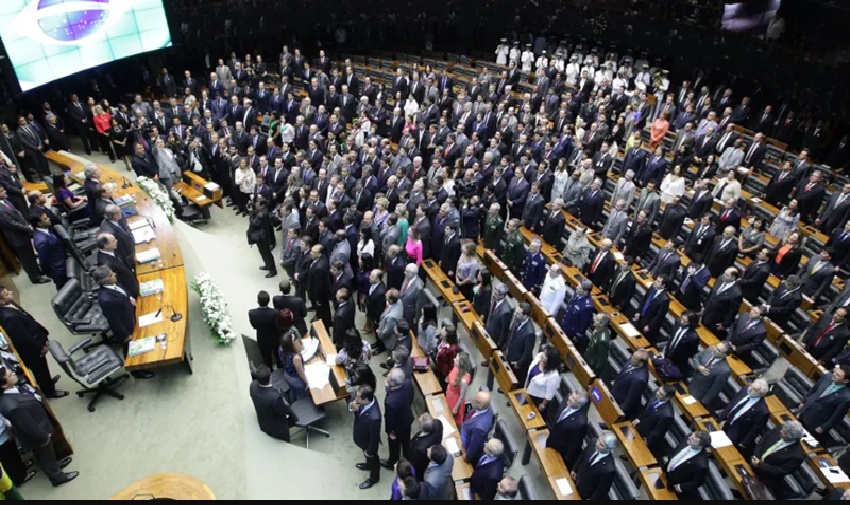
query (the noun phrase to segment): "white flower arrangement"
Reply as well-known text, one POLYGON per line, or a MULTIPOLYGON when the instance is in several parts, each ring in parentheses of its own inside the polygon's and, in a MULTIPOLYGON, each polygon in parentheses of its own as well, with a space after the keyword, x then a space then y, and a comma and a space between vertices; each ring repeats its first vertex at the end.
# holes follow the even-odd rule
POLYGON ((140 175, 136 180, 137 185, 146 193, 151 197, 154 202, 166 215, 169 221, 173 221, 174 215, 174 210, 173 203, 166 191, 165 192, 155 180, 140 175))
POLYGON ((212 331, 214 339, 220 344, 228 345, 236 339, 227 303, 216 283, 205 273, 200 273, 194 277, 191 288, 200 296, 203 318, 212 331))

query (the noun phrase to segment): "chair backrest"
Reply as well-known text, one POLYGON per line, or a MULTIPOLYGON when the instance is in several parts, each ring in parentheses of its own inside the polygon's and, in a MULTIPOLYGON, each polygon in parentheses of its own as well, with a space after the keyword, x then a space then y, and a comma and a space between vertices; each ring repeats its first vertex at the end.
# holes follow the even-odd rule
POLYGON ((66 320, 80 299, 84 294, 79 280, 75 279, 69 279, 66 283, 54 296, 51 301, 51 305, 54 311, 59 318, 64 321, 66 320))
POLYGON ((529 478, 528 474, 523 474, 518 483, 518 495, 521 500, 537 500, 536 494, 532 485, 529 478))
POLYGON ((507 469, 511 467, 514 461, 518 451, 518 447, 508 428, 506 420, 502 419, 495 423, 494 437, 502 441, 504 448, 505 468, 507 469))
POLYGON ((71 238, 66 228, 60 225, 54 225, 54 230, 62 242, 68 252, 85 268, 87 264, 86 258, 71 238))
POLYGON ((73 379, 76 377, 82 377, 86 375, 79 370, 74 361, 57 340, 51 339, 47 343, 48 350, 50 353, 66 374, 73 379))

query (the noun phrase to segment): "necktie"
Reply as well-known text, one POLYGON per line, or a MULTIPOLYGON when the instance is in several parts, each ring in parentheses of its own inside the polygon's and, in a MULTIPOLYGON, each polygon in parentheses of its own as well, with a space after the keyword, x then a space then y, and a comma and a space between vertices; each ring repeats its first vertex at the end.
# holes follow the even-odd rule
POLYGON ((835 323, 831 322, 827 327, 818 337, 814 342, 811 347, 817 347, 822 340, 824 336, 825 336, 832 331, 835 327, 835 323))
POLYGON ((813 186, 814 184, 812 183, 810 183, 806 185, 804 192, 809 192, 813 186))
POLYGON ((603 253, 600 252, 597 256, 593 263, 591 270, 591 273, 595 273, 595 271, 603 256, 603 253))
POLYGON ((708 361, 705 366, 707 368, 711 368, 711 365, 712 367, 716 360, 716 359, 713 355, 708 361))
POLYGON ((741 401, 736 404, 734 408, 729 412, 733 413, 729 420, 729 424, 733 423, 745 412, 744 407, 750 402, 751 398, 750 396, 745 396, 741 401))
POLYGON ((785 442, 781 437, 780 440, 767 449, 762 455, 761 459, 759 460, 764 461, 768 457, 779 450, 780 448, 785 442))
POLYGON ((570 408, 572 407, 566 407, 562 412, 558 419, 559 423, 568 417, 577 410, 570 408))
POLYGON ((590 466, 593 466, 601 460, 601 459, 605 456, 597 452, 591 457, 590 464, 590 466))

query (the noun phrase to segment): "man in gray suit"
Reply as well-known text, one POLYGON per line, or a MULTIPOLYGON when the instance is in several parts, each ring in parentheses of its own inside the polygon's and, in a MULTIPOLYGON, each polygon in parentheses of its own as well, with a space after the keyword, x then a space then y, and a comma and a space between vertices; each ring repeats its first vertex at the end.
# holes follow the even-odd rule
POLYGON ((218 65, 216 68, 216 74, 221 80, 224 84, 225 89, 230 92, 232 85, 231 81, 233 78, 230 68, 225 64, 223 59, 218 59, 218 65))
POLYGON ((710 410, 719 408, 718 397, 731 374, 730 368, 726 360, 730 348, 728 342, 719 342, 713 348, 708 348, 697 353, 690 361, 690 365, 695 371, 690 387, 690 392, 692 396, 710 410))
POLYGON ((668 241, 651 262, 649 263, 644 271, 648 271, 653 279, 661 276, 673 279, 681 264, 681 256, 676 252, 675 245, 672 241, 668 241))
POLYGON ((634 175, 634 171, 630 169, 626 171, 624 176, 618 179, 612 196, 613 201, 623 200, 626 204, 625 210, 628 210, 634 200, 636 187, 633 181, 634 175))
POLYGON ((400 235, 400 231, 397 225, 398 218, 396 212, 391 212, 387 218, 387 226, 381 233, 381 251, 386 255, 390 248, 390 246, 397 244, 400 235))
POLYGON ((373 354, 378 354, 386 350, 392 351, 395 347, 396 343, 395 327, 397 322, 403 320, 404 311, 402 302, 399 297, 399 291, 396 289, 389 289, 386 294, 386 308, 380 317, 376 336, 378 337, 373 354))
POLYGON ((831 285, 835 275, 835 268, 831 261, 833 252, 830 248, 823 248, 817 258, 813 258, 807 265, 800 268, 802 285, 801 291, 803 295, 812 299, 816 305, 819 299, 831 285))
POLYGON ((452 474, 454 462, 454 457, 447 451, 445 447, 439 444, 435 444, 428 449, 427 452, 430 462, 423 475, 423 481, 427 484, 426 489, 427 499, 442 501, 451 499, 453 486, 452 474))
POLYGON ((654 182, 648 182, 646 186, 640 193, 635 211, 635 215, 643 210, 646 214, 650 225, 654 223, 660 208, 660 197, 656 190, 656 186, 654 182))
POLYGON ((400 291, 400 298, 402 303, 404 320, 406 320, 411 329, 414 329, 419 325, 413 324, 419 320, 419 313, 421 309, 421 296, 424 285, 422 280, 418 276, 419 267, 414 263, 409 263, 405 268, 405 278, 400 291))
POLYGON ((158 137, 153 151, 154 157, 157 163, 158 171, 158 177, 160 184, 165 186, 169 195, 171 194, 172 186, 175 181, 182 180, 182 173, 180 168, 176 161, 175 155, 170 148, 166 148, 163 140, 158 137))
POLYGON ((337 261, 341 261, 344 263, 349 263, 351 255, 351 247, 346 237, 346 233, 344 229, 338 229, 334 235, 335 243, 329 257, 329 263, 333 264, 337 261))
POLYGON ((286 230, 284 239, 281 250, 281 265, 287 273, 290 279, 294 279, 296 268, 301 261, 302 255, 301 241, 299 235, 299 228, 293 226, 286 230))
POLYGON ((610 212, 606 223, 602 231, 603 236, 611 240, 613 244, 618 244, 627 231, 628 227, 628 216, 626 211, 627 207, 625 200, 617 199, 614 208, 610 212))

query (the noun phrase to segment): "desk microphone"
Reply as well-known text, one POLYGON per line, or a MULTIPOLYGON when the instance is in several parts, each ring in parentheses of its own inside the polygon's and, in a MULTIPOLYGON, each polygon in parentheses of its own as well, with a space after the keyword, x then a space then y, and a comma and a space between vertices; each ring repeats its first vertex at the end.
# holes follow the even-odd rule
POLYGON ((165 307, 171 308, 172 312, 170 319, 173 322, 178 322, 183 318, 183 314, 177 312, 171 304, 167 305, 161 306, 154 316, 154 318, 158 317, 162 312, 165 307))

